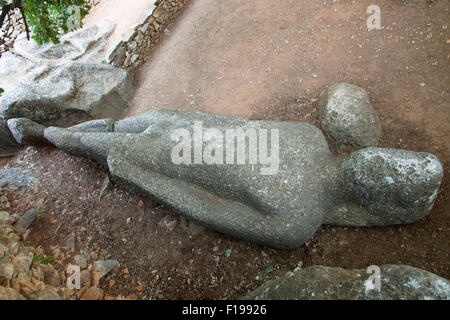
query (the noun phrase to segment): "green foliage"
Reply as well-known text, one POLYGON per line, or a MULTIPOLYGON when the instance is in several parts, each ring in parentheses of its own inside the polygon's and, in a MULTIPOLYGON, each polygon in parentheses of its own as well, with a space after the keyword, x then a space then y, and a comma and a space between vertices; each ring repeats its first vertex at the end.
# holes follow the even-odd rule
POLYGON ((53 256, 43 257, 37 256, 33 256, 33 258, 32 262, 38 262, 42 264, 47 265, 52 263, 56 260, 55 259, 53 256))
POLYGON ((264 273, 264 277, 267 277, 269 273, 270 273, 274 271, 274 267, 272 266, 268 266, 270 267, 267 267, 264 273))
MULTIPOLYGON (((32 38, 40 45, 50 42, 59 43, 59 35, 69 32, 70 23, 74 22, 73 18, 81 18, 79 21, 85 17, 91 8, 87 0, 45 0, 41 1, 31 0, 23 0, 23 7, 28 22, 32 29, 32 38), (77 17, 76 11, 70 6, 79 6, 79 16, 77 17)), ((72 23, 72 25, 76 25, 78 23, 72 23)))
POLYGON ((232 249, 230 248, 225 250, 225 255, 226 257, 230 257, 232 252, 232 249))
POLYGON ((4 91, 4 89, 0 88, 0 97, 4 91))

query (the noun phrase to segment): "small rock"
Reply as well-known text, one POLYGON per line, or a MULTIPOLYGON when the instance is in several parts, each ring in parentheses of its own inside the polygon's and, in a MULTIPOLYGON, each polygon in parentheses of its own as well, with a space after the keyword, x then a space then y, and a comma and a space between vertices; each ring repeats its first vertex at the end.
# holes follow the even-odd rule
POLYGON ((80 298, 80 300, 101 300, 103 297, 103 290, 97 287, 90 287, 89 289, 84 292, 80 298))
POLYGON ((15 255, 17 255, 19 249, 19 245, 17 241, 14 242, 10 243, 9 242, 8 249, 9 253, 15 255))
POLYGON ((37 292, 36 296, 36 300, 61 300, 61 298, 58 293, 56 289, 49 286, 45 286, 44 288, 37 292))
POLYGON ((133 64, 137 61, 137 60, 139 57, 139 55, 137 54, 133 54, 130 61, 132 65, 133 64))
POLYGON ((43 282, 44 281, 45 283, 55 287, 60 287, 62 283, 61 279, 58 272, 57 271, 51 264, 46 264, 48 265, 41 264, 40 266, 43 272, 44 278, 43 282))
POLYGON ((30 270, 32 262, 32 256, 26 255, 20 253, 12 259, 11 263, 13 264, 17 279, 27 279, 29 278, 30 270))
POLYGON ((12 221, 13 224, 17 222, 19 220, 20 216, 21 215, 15 214, 13 214, 9 217, 11 217, 12 221))
POLYGON ((0 211, 0 225, 3 224, 10 224, 14 221, 13 220, 9 214, 9 213, 4 211, 0 211))
POLYGON ((102 187, 99 194, 99 200, 101 199, 111 185, 111 182, 108 176, 107 175, 104 179, 102 187))
POLYGON ((134 50, 137 46, 137 42, 135 41, 130 42, 128 45, 128 47, 130 50, 134 50))
POLYGON ((91 283, 92 278, 91 276, 91 272, 87 270, 83 270, 82 272, 81 270, 81 280, 80 278, 81 284, 82 286, 87 285, 85 284, 90 285, 91 283))
POLYGON ((42 256, 44 254, 44 250, 41 246, 37 246, 39 247, 36 247, 34 254, 37 256, 42 256))
POLYGON ((26 213, 22 215, 16 223, 15 225, 17 229, 21 232, 23 232, 30 227, 33 222, 37 216, 38 215, 38 211, 33 208, 30 208, 26 213))
POLYGON ((82 269, 86 268, 88 264, 88 260, 85 256, 81 255, 76 255, 74 258, 75 263, 82 269))
POLYGON ((139 292, 140 292, 144 291, 145 287, 142 285, 138 285, 136 290, 139 292))
POLYGON ((1 286, 0 287, 0 300, 25 300, 25 298, 23 296, 13 289, 12 288, 8 288, 1 286))
POLYGON ((1 258, 7 255, 9 251, 8 248, 1 243, 0 244, 0 258, 1 258))
POLYGON ((53 255, 55 259, 59 259, 58 258, 61 253, 61 249, 57 248, 56 247, 53 251, 53 255))
POLYGON ((171 220, 170 217, 167 216, 160 220, 160 222, 159 225, 165 227, 169 233, 170 232, 173 231, 175 227, 177 224, 177 220, 171 220))
POLYGON ((116 260, 105 260, 103 261, 95 261, 94 264, 93 277, 95 285, 96 284, 100 281, 100 279, 106 275, 121 264, 116 260))
POLYGON ((70 249, 71 251, 75 251, 75 236, 72 232, 71 236, 70 234, 66 241, 66 248, 70 249))
POLYGON ((10 280, 13 278, 14 274, 14 266, 10 263, 0 263, 0 280, 3 278, 10 280))

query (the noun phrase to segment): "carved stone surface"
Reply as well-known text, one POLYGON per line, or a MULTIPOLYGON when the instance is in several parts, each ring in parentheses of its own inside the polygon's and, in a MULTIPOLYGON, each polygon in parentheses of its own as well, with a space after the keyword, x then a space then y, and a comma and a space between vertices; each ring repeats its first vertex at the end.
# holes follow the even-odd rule
POLYGON ((7 120, 8 127, 11 132, 17 143, 25 145, 40 145, 45 143, 44 135, 44 131, 46 127, 31 120, 24 118, 16 118, 7 120))
MULTIPOLYGON (((199 224, 236 237, 279 248, 292 248, 299 247, 310 238, 322 223, 353 226, 388 225, 414 222, 428 214, 436 197, 443 175, 443 169, 438 159, 431 154, 400 150, 375 148, 363 149, 352 154, 343 160, 333 157, 323 135, 319 129, 304 122, 250 121, 240 118, 183 110, 177 111, 155 110, 136 117, 115 122, 115 132, 90 132, 52 127, 45 129, 45 138, 62 150, 70 154, 94 159, 107 165, 114 180, 127 187, 143 192, 199 224), (173 140, 173 134, 178 129, 185 129, 187 134, 194 138, 194 124, 200 121, 204 129, 213 128, 225 137, 227 129, 240 128, 244 130, 277 129, 279 133, 279 166, 276 174, 261 175, 266 164, 250 164, 248 160, 243 164, 208 164, 204 163, 178 164, 173 163, 172 153, 177 142, 173 140)), ((201 148, 205 150, 211 145, 204 138, 201 148)))

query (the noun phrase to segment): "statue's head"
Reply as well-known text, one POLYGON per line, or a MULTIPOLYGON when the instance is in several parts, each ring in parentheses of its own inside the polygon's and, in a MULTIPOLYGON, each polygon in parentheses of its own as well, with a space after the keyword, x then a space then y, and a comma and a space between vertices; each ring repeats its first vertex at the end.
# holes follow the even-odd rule
POLYGON ((349 202, 358 206, 367 213, 367 219, 372 220, 370 225, 378 225, 377 221, 383 221, 382 225, 391 224, 411 223, 420 219, 429 213, 436 199, 443 176, 443 168, 437 157, 428 153, 422 153, 403 150, 378 148, 366 148, 350 154, 342 163, 342 177, 347 198, 349 202))

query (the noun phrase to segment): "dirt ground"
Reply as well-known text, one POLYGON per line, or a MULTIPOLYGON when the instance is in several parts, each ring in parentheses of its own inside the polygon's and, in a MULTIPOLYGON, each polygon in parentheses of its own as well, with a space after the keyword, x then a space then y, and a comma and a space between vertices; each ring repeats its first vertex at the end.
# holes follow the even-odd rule
MULTIPOLYGON (((239 115, 252 119, 293 120, 318 124, 317 97, 326 86, 339 81, 357 84, 367 89, 382 123, 382 135, 380 146, 430 152, 438 156, 445 169, 445 176, 434 208, 427 217, 411 225, 376 228, 347 228, 322 226, 307 244, 296 250, 282 251, 256 245, 192 226, 157 203, 113 184, 103 191, 108 171, 92 161, 69 156, 53 148, 26 148, 12 159, 3 160, 3 167, 23 166, 31 169, 40 182, 34 189, 23 192, 4 190, 11 202, 13 212, 22 213, 30 207, 42 207, 27 240, 51 253, 51 246, 65 247, 71 232, 77 237, 75 252, 68 252, 59 264, 61 270, 79 250, 88 248, 102 258, 118 259, 122 266, 100 283, 107 295, 135 295, 139 298, 170 299, 219 299, 238 298, 270 279, 293 270, 297 266, 323 265, 348 268, 364 268, 373 264, 405 264, 424 269, 450 279, 450 169, 449 57, 449 6, 448 1, 271 1, 215 1, 216 7, 211 7, 209 0, 193 0, 143 67, 137 71, 138 90, 134 99, 131 114, 154 108, 193 108, 198 110, 239 115), (366 8, 373 2, 381 7, 383 29, 368 31, 365 24, 366 8), (111 278, 117 283, 110 288, 111 278)), ((343 151, 332 144, 337 155, 343 151)))

